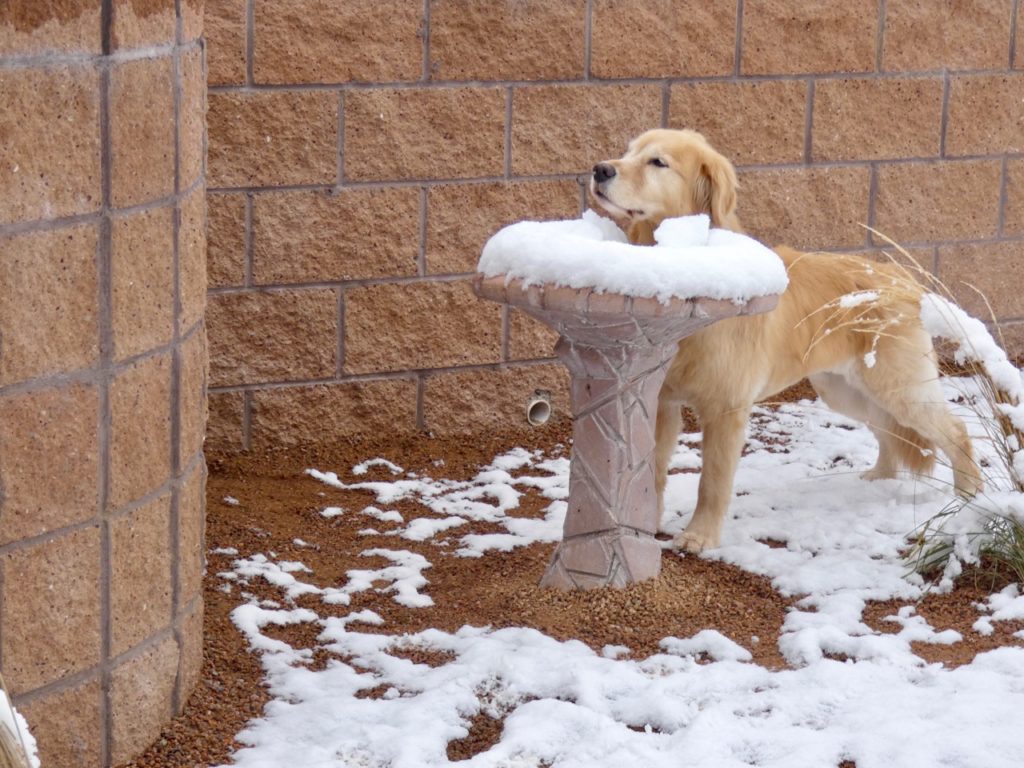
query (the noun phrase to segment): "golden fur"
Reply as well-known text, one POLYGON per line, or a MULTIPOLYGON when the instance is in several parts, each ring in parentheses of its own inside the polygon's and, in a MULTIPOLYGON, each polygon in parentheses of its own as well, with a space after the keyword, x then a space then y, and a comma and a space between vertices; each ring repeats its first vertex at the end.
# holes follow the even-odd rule
MULTIPOLYGON (((790 283, 774 310, 760 315, 721 320, 681 341, 660 393, 655 452, 659 508, 662 504, 668 464, 676 446, 683 403, 694 410, 702 427, 703 467, 693 519, 676 540, 676 545, 694 553, 718 545, 752 405, 807 377, 824 402, 834 409, 867 424, 880 444, 877 462, 864 478, 890 478, 901 468, 917 473, 930 471, 936 447, 947 456, 953 468, 957 494, 972 497, 982 485, 964 424, 949 411, 940 387, 932 342, 919 321, 920 286, 895 268, 858 257, 798 252, 783 246, 775 250, 787 268, 790 283), (840 297, 867 291, 873 294, 841 303, 840 297)), ((733 166, 696 131, 652 130, 634 140, 623 157, 596 165, 590 189, 596 202, 624 225, 632 243, 653 244, 653 231, 663 218, 708 213, 715 226, 742 232, 736 213, 737 183, 733 166)))

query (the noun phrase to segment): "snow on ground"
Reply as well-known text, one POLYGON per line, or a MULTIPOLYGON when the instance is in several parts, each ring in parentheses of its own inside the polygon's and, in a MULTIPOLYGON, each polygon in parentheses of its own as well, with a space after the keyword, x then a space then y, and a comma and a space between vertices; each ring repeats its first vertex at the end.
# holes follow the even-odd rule
MULTIPOLYGON (((900 479, 868 483, 857 476, 874 462, 876 447, 867 429, 809 401, 755 411, 722 546, 706 555, 768 577, 779 592, 800 598, 784 623, 778 645, 792 667, 777 672, 753 664, 747 646, 758 639, 727 638, 709 629, 688 638, 665 637, 660 654, 639 660, 611 645, 598 654, 579 641, 561 642, 528 628, 465 627, 453 634, 433 629, 411 635, 361 631, 384 620, 370 610, 327 619, 293 604, 295 595, 320 592, 325 602, 342 602, 352 593, 381 583, 411 610, 430 603, 429 561, 402 548, 402 539, 435 542, 438 556, 487 557, 489 551, 558 539, 566 507, 568 460, 518 449, 498 457, 469 481, 412 477, 390 464, 395 479, 345 484, 331 471, 310 470, 310 475, 332 486, 368 491, 378 513, 399 499, 416 501, 432 514, 421 529, 394 516, 372 513, 395 537, 395 548, 365 551, 392 562, 382 570, 350 570, 347 582, 325 590, 306 583, 303 564, 261 556, 236 559, 224 582, 242 591, 255 578, 280 587, 282 604, 263 605, 253 596, 235 610, 234 621, 261 657, 273 701, 237 736, 245 746, 234 757, 241 768, 277 768, 282 765, 417 768, 448 765, 446 743, 466 736, 470 718, 481 712, 506 718, 500 743, 464 762, 468 768, 568 768, 773 766, 831 768, 849 759, 860 768, 1017 767, 1024 750, 1019 714, 1024 708, 1024 648, 1006 647, 978 655, 972 663, 950 670, 915 656, 910 642, 960 643, 954 631, 937 632, 909 606, 890 618, 900 631, 880 634, 862 621, 865 601, 919 598, 926 587, 900 557, 906 536, 950 501, 951 472, 942 466, 934 480, 900 479), (263 626, 308 621, 321 628, 319 642, 338 656, 320 671, 309 668, 309 653, 263 635, 263 626), (543 520, 515 518, 524 492, 539 492, 551 500, 543 520), (445 662, 431 667, 391 653, 412 647, 443 652, 445 662), (472 519, 501 523, 507 534, 460 535, 459 526, 472 519), (385 691, 379 698, 357 696, 369 688, 385 691)), ((680 531, 694 502, 698 474, 671 475, 664 528, 680 531)), ((1024 616, 1024 597, 1011 587, 980 603, 977 632, 991 632, 992 622, 1024 616)), ((991 494, 981 502, 1002 510, 1022 503, 992 469, 991 494)), ((699 467, 698 435, 683 435, 673 466, 699 467)), ((971 423, 982 457, 995 461, 979 424, 971 423)))

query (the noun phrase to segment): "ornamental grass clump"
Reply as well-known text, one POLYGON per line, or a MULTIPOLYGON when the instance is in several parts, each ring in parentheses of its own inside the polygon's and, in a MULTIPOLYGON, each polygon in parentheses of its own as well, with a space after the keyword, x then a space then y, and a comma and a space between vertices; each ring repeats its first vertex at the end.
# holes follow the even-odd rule
MULTIPOLYGON (((975 414, 974 422, 980 426, 991 449, 990 455, 980 461, 986 484, 985 492, 974 498, 951 501, 912 532, 908 562, 915 572, 929 577, 939 573, 938 588, 949 589, 965 564, 989 564, 1014 580, 1024 584, 1024 404, 1024 382, 1020 371, 1007 357, 1003 344, 997 342, 984 324, 955 305, 949 287, 919 265, 909 252, 882 234, 870 230, 897 250, 903 261, 889 257, 909 277, 914 277, 930 291, 921 298, 921 321, 926 331, 947 343, 957 370, 964 374, 962 402, 975 414)), ((1002 341, 992 309, 984 295, 974 285, 966 284, 985 301, 994 328, 1002 341)))
POLYGON ((27 744, 23 733, 24 721, 19 725, 19 717, 10 701, 2 676, 0 676, 0 768, 32 768, 39 763, 31 761, 29 755, 34 753, 34 749, 27 744))

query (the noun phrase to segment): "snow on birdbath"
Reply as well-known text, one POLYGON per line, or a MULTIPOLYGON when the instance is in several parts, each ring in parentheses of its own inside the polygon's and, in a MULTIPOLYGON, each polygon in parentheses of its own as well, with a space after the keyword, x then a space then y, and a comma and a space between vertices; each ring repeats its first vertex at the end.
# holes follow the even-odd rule
POLYGON ((500 230, 485 244, 474 287, 478 296, 513 306, 554 328, 560 337, 554 351, 570 372, 573 433, 568 509, 562 538, 540 584, 560 588, 589 588, 624 585, 658 575, 662 547, 655 539, 659 523, 655 489, 654 436, 659 391, 679 341, 716 320, 771 310, 787 284, 785 269, 774 252, 745 235, 710 228, 707 215, 665 220, 655 233, 656 246, 631 246, 614 223, 589 211, 578 221, 520 222, 500 230))

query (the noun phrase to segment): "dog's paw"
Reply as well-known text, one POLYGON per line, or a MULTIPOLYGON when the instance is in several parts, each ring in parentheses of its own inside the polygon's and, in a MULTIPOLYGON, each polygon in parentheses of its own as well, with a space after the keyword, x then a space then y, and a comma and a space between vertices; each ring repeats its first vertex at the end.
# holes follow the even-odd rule
POLYGON ((896 477, 896 472, 884 468, 880 468, 876 466, 871 469, 860 474, 860 478, 864 480, 871 481, 887 479, 892 479, 896 477))
POLYGON ((673 544, 675 548, 692 554, 698 554, 707 549, 710 549, 718 546, 718 537, 711 534, 703 533, 687 529, 680 533, 674 540, 673 544))
POLYGON ((984 489, 984 484, 979 474, 975 473, 968 474, 962 473, 955 473, 955 491, 957 496, 964 500, 969 500, 981 493, 984 489))

